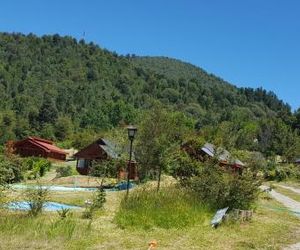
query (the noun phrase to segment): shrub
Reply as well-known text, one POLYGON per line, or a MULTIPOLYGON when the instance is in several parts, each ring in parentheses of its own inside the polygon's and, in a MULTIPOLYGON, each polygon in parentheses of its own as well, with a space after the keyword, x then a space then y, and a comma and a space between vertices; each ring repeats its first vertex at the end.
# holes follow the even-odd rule
POLYGON ((16 182, 23 180, 24 176, 24 167, 22 163, 22 159, 15 156, 8 157, 2 156, 0 158, 0 185, 16 182))
POLYGON ((107 160, 105 161, 94 161, 90 169, 90 175, 92 176, 105 178, 106 177, 110 177, 115 178, 116 176, 117 170, 117 166, 121 165, 122 166, 125 164, 122 164, 120 160, 107 160))
POLYGON ((51 162, 48 160, 43 158, 33 157, 28 157, 24 162, 25 169, 28 171, 26 175, 28 179, 36 179, 36 178, 44 176, 45 173, 50 170, 51 166, 51 162))
POLYGON ((210 211, 201 203, 197 200, 195 196, 186 189, 172 186, 167 187, 163 187, 157 192, 155 187, 149 187, 145 186, 142 188, 138 188, 132 191, 126 201, 125 196, 121 202, 119 210, 116 214, 115 219, 116 223, 121 227, 134 227, 146 229, 149 229, 153 227, 159 227, 168 229, 171 228, 183 228, 192 225, 205 222, 211 215, 210 211))
POLYGON ((23 178, 23 174, 22 163, 20 159, 14 156, 8 157, 0 156, 0 206, 1 208, 1 204, 5 203, 7 197, 5 193, 5 192, 9 187, 8 183, 9 184, 15 182, 21 181, 23 178))
POLYGON ((199 172, 201 168, 201 164, 199 164, 199 161, 192 159, 189 155, 189 154, 182 150, 178 150, 180 151, 175 152, 173 156, 174 160, 171 160, 173 164, 170 164, 170 170, 169 170, 173 177, 179 179, 182 184, 190 178, 197 175, 199 172))
POLYGON ((93 198, 93 200, 92 207, 96 209, 100 209, 103 208, 104 204, 106 201, 106 194, 105 190, 101 187, 100 189, 99 187, 95 194, 93 198))
POLYGON ((249 209, 253 205, 256 200, 258 196, 260 182, 254 180, 252 172, 245 170, 243 174, 230 173, 223 170, 217 165, 206 165, 200 172, 198 176, 191 178, 187 184, 195 193, 203 203, 207 204, 213 208, 221 208, 228 207, 231 209, 235 208, 242 209, 249 209))
POLYGON ((0 207, 2 207, 2 205, 6 203, 6 199, 7 197, 5 193, 6 187, 1 185, 0 186, 0 207))
POLYGON ((58 214, 61 219, 63 219, 67 218, 68 214, 70 214, 69 211, 70 213, 70 209, 65 208, 61 208, 63 209, 57 211, 58 214))
POLYGON ((72 174, 72 167, 68 165, 69 166, 60 166, 56 169, 57 177, 64 177, 71 176, 72 174))
POLYGON ((46 201, 47 202, 48 201, 49 191, 47 188, 45 188, 38 184, 36 187, 32 188, 28 188, 25 192, 25 200, 29 203, 30 211, 29 209, 29 214, 33 216, 36 216, 42 212, 43 207, 46 201))
POLYGON ((104 204, 106 201, 106 195, 105 191, 101 186, 95 193, 92 200, 91 204, 86 204, 86 208, 84 212, 83 213, 82 217, 86 219, 92 219, 94 215, 95 211, 103 208, 104 204))
POLYGON ((265 179, 275 181, 283 181, 287 179, 300 179, 300 169, 292 164, 281 164, 269 163, 268 166, 269 167, 265 170, 264 175, 265 179))
POLYGON ((94 210, 90 207, 85 207, 87 208, 83 211, 82 218, 85 219, 92 219, 94 215, 94 210))
POLYGON ((233 208, 246 209, 252 206, 257 198, 258 192, 259 180, 256 173, 251 170, 253 169, 244 169, 243 173, 241 174, 234 172, 229 169, 224 169, 218 165, 218 160, 214 158, 203 163, 200 162, 184 153, 179 152, 174 157, 175 159, 170 169, 173 176, 179 180, 181 185, 192 190, 201 202, 203 202, 212 208, 221 208, 226 207, 233 208))

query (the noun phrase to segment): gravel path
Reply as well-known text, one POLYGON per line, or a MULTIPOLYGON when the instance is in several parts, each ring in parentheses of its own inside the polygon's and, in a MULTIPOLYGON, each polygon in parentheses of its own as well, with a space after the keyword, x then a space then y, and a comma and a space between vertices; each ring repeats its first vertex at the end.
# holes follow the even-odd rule
POLYGON ((280 184, 276 184, 276 186, 278 186, 282 188, 288 189, 296 193, 300 194, 300 189, 298 188, 296 188, 284 185, 280 184))
POLYGON ((300 250, 300 243, 296 243, 296 244, 291 245, 282 249, 283 250, 300 250))
MULTIPOLYGON (((274 190, 272 190, 269 192, 272 197, 276 200, 281 203, 286 207, 293 212, 299 217, 300 217, 300 202, 298 202, 286 196, 279 193, 274 190)), ((269 188, 266 186, 261 186, 261 189, 265 190, 269 188)))
MULTIPOLYGON (((300 202, 298 202, 292 199, 273 190, 269 191, 270 195, 276 200, 282 204, 293 212, 295 212, 295 215, 299 217, 300 217, 300 202)), ((291 245, 284 248, 281 250, 300 250, 300 243, 296 243, 296 244, 291 245)), ((263 190, 267 190, 270 189, 266 186, 261 186, 261 189, 263 190)), ((290 188, 286 186, 281 186, 284 188, 290 189, 291 190, 295 188, 290 188)), ((300 193, 300 190, 297 191, 300 193)), ((277 185, 280 186, 282 185, 277 185)))

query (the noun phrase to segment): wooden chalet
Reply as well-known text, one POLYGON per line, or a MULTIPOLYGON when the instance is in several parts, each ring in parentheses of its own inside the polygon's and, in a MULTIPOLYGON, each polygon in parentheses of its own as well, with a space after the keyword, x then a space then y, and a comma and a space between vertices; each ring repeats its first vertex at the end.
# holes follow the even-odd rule
POLYGON ((22 157, 27 157, 32 156, 41 157, 49 159, 61 161, 65 161, 67 153, 63 150, 54 145, 52 141, 36 137, 31 136, 19 141, 13 142, 11 145, 13 149, 12 152, 21 156, 22 157))
MULTIPOLYGON (((88 175, 92 166, 93 162, 99 162, 114 159, 120 159, 121 155, 121 149, 113 143, 106 139, 100 138, 76 153, 74 156, 77 160, 76 168, 79 173, 83 175, 88 175)), ((138 179, 137 171, 136 162, 132 161, 130 165, 130 174, 129 172, 130 179, 138 179)), ((127 166, 120 166, 118 169, 118 173, 115 173, 117 177, 122 179, 127 176, 127 166)), ((129 164, 129 162, 126 163, 129 164)))
POLYGON ((245 166, 245 164, 238 159, 232 159, 230 152, 220 147, 216 148, 216 146, 210 143, 206 143, 200 148, 194 148, 192 144, 187 142, 187 143, 183 144, 182 149, 184 150, 192 157, 203 162, 214 157, 218 160, 220 166, 223 167, 227 167, 232 169, 235 170, 241 171, 245 166))
POLYGON ((246 166, 243 162, 238 159, 234 159, 232 163, 231 161, 232 168, 233 167, 236 169, 241 169, 246 166))
POLYGON ((201 149, 201 151, 200 151, 203 158, 203 159, 207 158, 211 158, 215 156, 215 146, 213 144, 209 143, 205 143, 201 149))
POLYGON ((181 145, 181 149, 188 153, 192 158, 199 160, 203 162, 209 158, 213 157, 214 155, 214 145, 209 143, 205 143, 202 148, 196 145, 199 145, 192 140, 190 140, 181 145))

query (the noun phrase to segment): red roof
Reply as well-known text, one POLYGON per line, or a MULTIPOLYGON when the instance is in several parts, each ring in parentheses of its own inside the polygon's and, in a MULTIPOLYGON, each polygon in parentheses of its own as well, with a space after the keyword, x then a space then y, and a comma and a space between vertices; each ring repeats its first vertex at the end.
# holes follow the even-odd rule
POLYGON ((54 152, 67 155, 66 154, 66 152, 54 145, 55 144, 51 141, 47 140, 37 137, 29 137, 25 139, 17 142, 16 141, 15 145, 19 145, 26 141, 30 141, 33 144, 44 149, 45 151, 50 152, 54 152))
POLYGON ((53 145, 55 143, 52 141, 48 140, 38 137, 34 136, 31 136, 27 138, 33 139, 33 140, 42 142, 53 145))

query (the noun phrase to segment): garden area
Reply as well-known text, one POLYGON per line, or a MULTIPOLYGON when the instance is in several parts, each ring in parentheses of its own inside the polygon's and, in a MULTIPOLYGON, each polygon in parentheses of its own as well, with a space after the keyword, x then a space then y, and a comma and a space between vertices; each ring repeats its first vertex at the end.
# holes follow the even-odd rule
MULTIPOLYGON (((140 183, 129 191, 129 197, 126 196, 126 191, 80 190, 68 190, 62 191, 50 189, 52 185, 70 188, 74 183, 74 179, 86 178, 82 183, 87 183, 89 178, 92 183, 100 183, 102 176, 79 176, 75 171, 75 165, 71 163, 51 163, 46 160, 36 158, 21 159, 13 158, 11 161, 24 164, 25 173, 32 173, 24 176, 20 175, 12 169, 8 178, 19 177, 17 185, 24 184, 25 189, 14 188, 14 185, 7 185, 2 182, 1 200, 2 204, 19 201, 28 201, 31 205, 28 210, 9 209, 5 206, 0 209, 0 231, 1 249, 14 249, 19 248, 38 249, 42 248, 51 249, 148 249, 148 243, 153 241, 157 242, 157 249, 278 249, 300 241, 299 227, 299 219, 281 204, 272 199, 268 193, 260 191, 258 187, 260 180, 253 181, 253 174, 233 175, 224 171, 212 162, 199 165, 184 154, 178 161, 174 162, 171 176, 162 172, 158 189, 158 180, 148 180, 140 183), (212 228, 211 221, 217 209, 227 206, 233 208, 250 209, 254 211, 253 217, 249 220, 235 219, 230 211, 227 218, 218 228, 212 228), (47 211, 44 205, 48 202, 55 202, 76 208, 60 208, 56 211, 47 211), (182 162, 190 171, 182 172, 182 162), (30 177, 34 172, 39 173, 37 178, 30 177), (48 171, 40 170, 44 168, 48 171)), ((275 185, 282 182, 271 182, 275 185)), ((15 166, 10 162, 8 166, 15 166)), ((105 177, 108 181, 112 179, 105 177)))
MULTIPOLYGON (((5 209, 0 210, 1 215, 0 232, 1 247, 8 249, 24 248, 33 249, 126 249, 147 249, 149 242, 155 240, 158 244, 158 249, 279 249, 284 246, 300 241, 298 228, 299 220, 281 205, 275 201, 269 198, 267 194, 261 194, 256 204, 255 213, 251 221, 230 220, 226 221, 216 229, 211 227, 210 222, 215 211, 204 204, 199 204, 192 195, 174 188, 175 183, 167 177, 163 177, 161 190, 157 193, 155 183, 143 184, 131 190, 129 198, 125 201, 125 191, 106 192, 104 206, 93 209, 91 217, 87 212, 84 204, 87 199, 95 200, 95 192, 48 192, 48 198, 52 201, 81 206, 81 209, 68 210, 64 215, 62 211, 54 212, 43 211, 37 215, 23 211, 13 211, 5 209)), ((18 190, 15 195, 20 195, 18 190)))
MULTIPOLYGON (((114 160, 110 158, 100 161, 92 161, 87 175, 78 175, 76 161, 64 161, 56 162, 40 157, 21 157, 3 152, 0 161, 0 249, 26 248, 31 249, 213 249, 280 249, 300 241, 299 220, 297 212, 276 199, 274 195, 280 193, 296 202, 300 200, 300 195, 291 188, 297 189, 300 176, 299 167, 287 162, 279 162, 272 156, 266 157, 258 151, 242 150, 227 145, 231 153, 220 147, 216 148, 212 157, 199 151, 209 139, 217 145, 225 146, 219 142, 220 135, 210 139, 210 133, 199 133, 191 132, 194 125, 190 118, 178 112, 171 113, 157 104, 145 116, 139 125, 132 152, 128 148, 128 140, 123 128, 112 129, 100 136, 116 141, 123 150, 114 160), (124 189, 117 188, 122 178, 117 178, 118 166, 126 166, 129 152, 133 153, 134 161, 138 162, 138 179, 130 181, 130 188, 126 193, 126 175, 122 182, 124 189), (212 220, 219 209, 226 209, 226 215, 216 224, 212 224, 212 220), (270 191, 261 189, 263 185, 271 186, 270 191), (251 217, 244 217, 239 214, 250 213, 251 217), (149 247, 149 241, 158 246, 149 247), (284 188, 281 184, 288 185, 291 189, 284 188), (224 159, 224 152, 228 152, 228 157, 224 159)), ((76 139, 77 145, 83 148, 93 140, 83 142, 76 139)))

